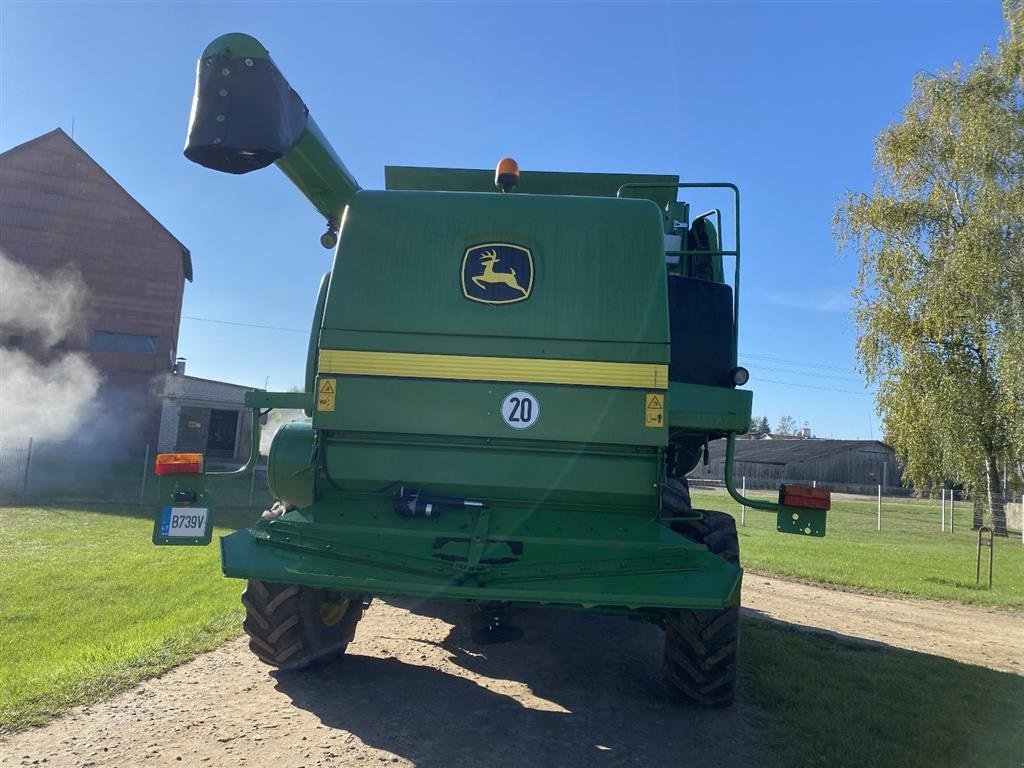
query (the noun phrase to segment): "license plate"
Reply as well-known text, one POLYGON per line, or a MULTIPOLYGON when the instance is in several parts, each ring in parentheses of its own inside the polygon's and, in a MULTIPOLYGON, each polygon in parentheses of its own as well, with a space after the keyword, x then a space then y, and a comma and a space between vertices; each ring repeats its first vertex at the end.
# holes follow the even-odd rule
POLYGON ((187 543, 191 544, 208 543, 211 537, 210 532, 210 512, 208 508, 194 507, 180 507, 168 506, 163 508, 154 532, 154 543, 187 543))

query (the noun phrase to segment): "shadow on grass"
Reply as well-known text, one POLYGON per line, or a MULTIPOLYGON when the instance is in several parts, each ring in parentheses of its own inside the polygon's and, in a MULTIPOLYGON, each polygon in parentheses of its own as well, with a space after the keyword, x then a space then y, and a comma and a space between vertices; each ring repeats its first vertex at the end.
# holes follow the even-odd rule
MULTIPOLYGON (((709 766, 756 768, 761 763, 744 706, 707 712, 690 709, 670 701, 661 679, 662 635, 658 628, 614 617, 555 611, 530 611, 515 615, 514 624, 524 630, 523 639, 509 644, 478 646, 469 638, 467 609, 459 605, 388 601, 455 625, 444 640, 425 642, 447 651, 445 664, 428 666, 397 659, 351 655, 317 672, 277 673, 277 689, 288 695, 296 706, 314 713, 326 726, 347 730, 366 744, 396 754, 418 766, 462 765, 529 766, 709 766)), ((403 638, 405 645, 420 642, 403 638)))
POLYGON ((1024 735, 1018 725, 1024 717, 1024 677, 832 633, 826 635, 750 618, 743 623, 742 697, 761 710, 762 723, 778 765, 829 766, 861 766, 940 767, 1018 765, 1024 752, 1024 735))

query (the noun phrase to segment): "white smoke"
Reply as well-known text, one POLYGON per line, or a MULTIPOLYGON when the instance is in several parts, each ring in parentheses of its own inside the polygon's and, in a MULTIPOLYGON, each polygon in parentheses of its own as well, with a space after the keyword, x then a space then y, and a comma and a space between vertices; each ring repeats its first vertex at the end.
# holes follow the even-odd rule
POLYGON ((35 338, 46 350, 76 335, 88 300, 88 292, 81 274, 71 267, 64 267, 46 277, 13 260, 0 251, 0 326, 7 334, 16 331, 35 338))
POLYGON ((61 439, 71 436, 93 413, 102 378, 84 353, 76 352, 54 352, 53 347, 63 341, 75 339, 80 336, 89 294, 80 273, 64 267, 45 277, 0 253, 0 428, 0 429, 1 436, 61 439), (20 336, 17 346, 26 347, 20 350, 9 343, 10 336, 20 336))
POLYGON ((71 435, 91 416, 93 403, 99 391, 101 377, 83 353, 67 353, 48 364, 42 364, 20 350, 3 348, 0 353, 0 434, 8 436, 61 439, 71 435))

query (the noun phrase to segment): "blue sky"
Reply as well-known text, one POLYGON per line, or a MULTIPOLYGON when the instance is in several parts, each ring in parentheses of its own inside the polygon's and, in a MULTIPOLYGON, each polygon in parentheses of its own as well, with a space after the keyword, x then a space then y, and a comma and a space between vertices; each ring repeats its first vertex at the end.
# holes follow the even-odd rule
POLYGON ((741 360, 750 369, 755 411, 773 422, 786 413, 824 437, 865 438, 882 436, 872 401, 855 369, 849 293, 855 281, 856 261, 837 256, 831 226, 835 203, 845 190, 871 187, 873 138, 901 114, 915 74, 973 61, 984 47, 994 48, 1003 29, 1000 3, 341 3, 20 3, 0 3, 0 152, 60 125, 77 141, 192 251, 196 280, 186 288, 179 347, 191 374, 281 390, 301 383, 309 322, 320 276, 330 268, 330 255, 317 244, 323 221, 275 168, 236 178, 191 165, 181 156, 196 59, 209 40, 228 31, 245 31, 261 38, 362 186, 380 188, 385 164, 492 168, 500 156, 514 155, 524 170, 678 173, 687 181, 733 181, 743 193, 741 360), (267 329, 213 322, 219 320, 271 326, 267 329))

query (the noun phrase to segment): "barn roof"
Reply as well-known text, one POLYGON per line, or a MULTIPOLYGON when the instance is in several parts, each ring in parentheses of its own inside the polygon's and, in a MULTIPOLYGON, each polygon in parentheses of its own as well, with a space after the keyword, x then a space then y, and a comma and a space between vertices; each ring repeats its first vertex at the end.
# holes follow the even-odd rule
POLYGON ((44 141, 55 138, 64 142, 72 147, 86 159, 106 177, 112 185, 122 192, 138 209, 142 213, 154 222, 166 233, 169 238, 181 248, 183 273, 187 280, 193 281, 193 270, 190 250, 183 244, 151 213, 108 173, 105 169, 68 135, 60 127, 22 143, 0 153, 0 158, 6 157, 44 141))
MULTIPOLYGON (((735 448, 735 460, 750 463, 781 465, 796 463, 856 450, 871 450, 877 452, 891 453, 893 449, 882 441, 866 440, 796 439, 776 438, 769 440, 737 440, 735 448)), ((710 442, 709 448, 709 461, 724 460, 727 440, 721 439, 710 442)))

